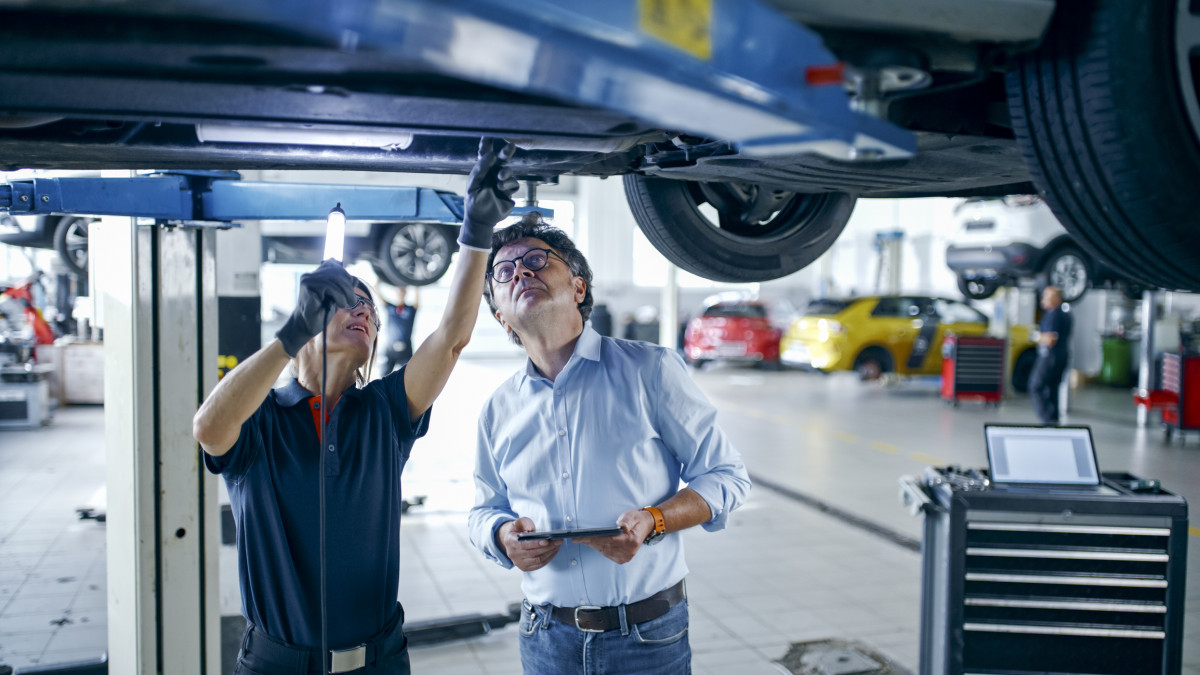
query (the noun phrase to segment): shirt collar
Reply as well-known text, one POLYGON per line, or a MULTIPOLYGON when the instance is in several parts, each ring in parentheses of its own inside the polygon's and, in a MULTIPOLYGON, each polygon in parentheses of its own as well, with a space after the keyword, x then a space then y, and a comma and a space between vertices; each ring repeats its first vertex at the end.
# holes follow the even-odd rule
MULTIPOLYGON (((283 407, 291 407, 314 396, 314 394, 302 386, 294 376, 283 386, 275 390, 276 395, 276 399, 283 407)), ((356 397, 361 394, 361 390, 356 386, 352 386, 343 392, 343 396, 356 397)))
MULTIPOLYGON (((601 336, 591 327, 590 323, 586 323, 580 335, 577 339, 572 356, 564 369, 564 373, 570 366, 570 362, 577 357, 593 361, 599 362, 601 351, 601 336)), ((550 381, 539 373, 531 359, 527 358, 524 375, 519 386, 519 390, 523 391, 526 383, 532 380, 550 381)))

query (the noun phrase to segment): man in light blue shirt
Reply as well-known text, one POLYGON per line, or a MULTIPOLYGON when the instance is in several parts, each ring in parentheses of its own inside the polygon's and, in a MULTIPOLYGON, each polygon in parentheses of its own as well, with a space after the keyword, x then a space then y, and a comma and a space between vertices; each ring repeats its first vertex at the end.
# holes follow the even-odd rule
POLYGON ((513 340, 528 351, 527 366, 500 386, 485 405, 480 418, 475 480, 477 497, 469 519, 471 540, 491 561, 523 571, 524 606, 519 634, 523 668, 526 673, 690 673, 687 608, 682 583, 687 571, 680 531, 698 525, 710 531, 722 529, 749 492, 750 482, 741 458, 716 423, 716 411, 692 380, 677 353, 651 344, 602 337, 585 323, 592 309, 591 267, 566 234, 531 215, 494 235, 484 294, 492 311, 513 340), (623 530, 618 536, 544 540, 520 540, 520 532, 615 526, 623 530))

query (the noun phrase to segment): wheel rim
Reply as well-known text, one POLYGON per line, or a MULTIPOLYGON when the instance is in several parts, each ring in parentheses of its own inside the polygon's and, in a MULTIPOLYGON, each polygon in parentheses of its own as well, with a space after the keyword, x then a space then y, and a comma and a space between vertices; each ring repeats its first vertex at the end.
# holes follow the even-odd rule
POLYGON ((1176 39, 1175 49, 1177 70, 1181 95, 1184 99, 1186 111, 1195 140, 1200 144, 1200 11, 1192 12, 1193 0, 1178 0, 1175 35, 1176 39))
POLYGON ((1065 254, 1058 257, 1054 262, 1049 275, 1049 282, 1060 289, 1064 298, 1074 299, 1083 294, 1087 287, 1088 281, 1088 275, 1086 265, 1081 258, 1073 254, 1065 254))
POLYGON ((84 219, 74 219, 67 227, 64 239, 66 251, 72 263, 81 270, 86 270, 88 262, 88 232, 89 222, 84 219))
POLYGON ((968 295, 974 298, 980 298, 989 294, 990 289, 988 283, 975 280, 968 280, 966 283, 968 291, 968 295))
POLYGON ((450 252, 447 242, 434 227, 422 224, 413 224, 396 231, 389 245, 389 256, 393 265, 399 272, 415 281, 426 281, 436 278, 444 269, 448 263, 450 252))
POLYGON ((697 213, 716 230, 729 237, 737 239, 752 239, 757 243, 784 238, 807 227, 812 229, 810 240, 815 243, 827 234, 826 230, 812 227, 810 215, 820 211, 829 195, 795 193, 754 184, 693 182, 689 184, 688 194, 697 213), (707 212, 706 205, 715 210, 715 214, 707 212))

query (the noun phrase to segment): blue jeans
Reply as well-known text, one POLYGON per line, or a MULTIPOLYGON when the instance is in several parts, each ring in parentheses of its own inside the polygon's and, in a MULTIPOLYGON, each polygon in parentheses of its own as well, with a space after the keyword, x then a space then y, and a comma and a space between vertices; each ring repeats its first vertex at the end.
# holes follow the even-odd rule
POLYGON ((532 606, 527 600, 523 603, 519 634, 520 650, 523 669, 527 675, 691 675, 691 652, 687 634, 689 620, 686 600, 680 602, 659 618, 600 633, 586 632, 551 618, 548 605, 532 606))

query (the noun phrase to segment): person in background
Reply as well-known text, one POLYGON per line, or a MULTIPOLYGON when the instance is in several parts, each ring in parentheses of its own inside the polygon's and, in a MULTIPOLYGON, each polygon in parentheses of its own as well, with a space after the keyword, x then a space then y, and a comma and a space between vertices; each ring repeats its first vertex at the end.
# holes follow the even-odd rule
POLYGON ((519 629, 522 666, 527 675, 690 673, 691 655, 684 579, 687 573, 681 531, 700 525, 711 532, 726 527, 730 513, 745 501, 751 483, 740 456, 716 422, 716 410, 689 377, 684 361, 672 348, 600 336, 587 322, 593 305, 590 266, 568 236, 533 213, 494 234, 485 293, 489 307, 504 329, 529 354, 525 367, 496 389, 480 415, 475 477, 477 501, 469 516, 470 541, 493 563, 522 570, 524 599, 519 629), (519 534, 541 530, 615 526, 622 532, 615 536, 546 541, 521 541, 519 534))
POLYGON ((386 327, 384 374, 388 374, 408 362, 413 354, 412 336, 420 300, 419 287, 412 287, 412 303, 408 302, 408 287, 398 285, 395 296, 397 301, 394 305, 384 297, 386 319, 384 323, 386 327))
POLYGON ((242 607, 247 623, 234 675, 273 675, 352 671, 366 675, 407 675, 410 671, 402 608, 399 602, 399 535, 402 504, 400 477, 415 440, 427 432, 431 409, 472 332, 478 313, 493 227, 510 213, 518 183, 504 165, 515 149, 510 143, 497 150, 492 140, 484 138, 468 185, 457 266, 441 323, 401 369, 372 381, 370 375, 380 322, 369 288, 330 259, 302 277, 296 309, 272 341, 230 372, 217 385, 194 416, 193 431, 208 469, 226 479, 235 521, 242 607), (271 387, 290 362, 290 380, 278 390, 271 387), (324 481, 325 509, 319 509, 320 481, 324 481), (319 437, 324 414, 328 438, 319 437), (327 592, 321 597, 323 563, 327 592))
POLYGON ((1041 296, 1041 307, 1045 312, 1040 320, 1037 341, 1037 358, 1029 379, 1029 389, 1035 413, 1043 425, 1059 425, 1059 391, 1069 359, 1069 340, 1072 328, 1072 317, 1063 307, 1062 291, 1052 284, 1044 289, 1041 296))

